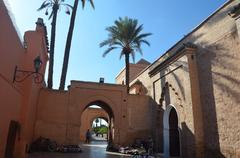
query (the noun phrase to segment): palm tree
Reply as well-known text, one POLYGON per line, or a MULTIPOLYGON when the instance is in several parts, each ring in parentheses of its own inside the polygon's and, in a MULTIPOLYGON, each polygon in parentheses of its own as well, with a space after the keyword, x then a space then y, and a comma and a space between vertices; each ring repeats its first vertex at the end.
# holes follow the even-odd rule
POLYGON ((70 14, 70 8, 72 8, 73 7, 68 4, 64 3, 64 0, 45 0, 42 4, 38 10, 39 11, 45 9, 46 9, 45 14, 46 15, 48 15, 48 10, 51 9, 51 12, 49 16, 49 19, 53 19, 52 20, 51 26, 52 25, 51 30, 51 34, 50 51, 49 65, 48 76, 48 88, 52 89, 53 81, 53 73, 54 57, 55 39, 56 28, 57 14, 60 7, 63 6, 66 8, 66 14, 70 14))
MULTIPOLYGON (((72 39, 75 22, 75 19, 77 11, 79 0, 75 0, 74 2, 73 11, 71 17, 69 29, 67 37, 67 41, 66 41, 64 57, 62 71, 60 83, 59 90, 64 90, 66 78, 68 66, 70 51, 72 39)), ((82 8, 86 7, 85 6, 85 4, 86 0, 81 0, 82 2, 82 8)), ((92 7, 94 8, 94 5, 93 0, 87 0, 90 1, 92 7)))
POLYGON ((126 70, 125 77, 125 82, 127 86, 127 93, 129 93, 129 56, 131 55, 133 59, 134 62, 135 60, 135 52, 140 52, 138 53, 142 54, 141 44, 144 43, 150 46, 150 43, 144 38, 150 35, 152 34, 150 33, 140 33, 143 29, 143 25, 138 26, 138 22, 136 19, 132 19, 127 17, 123 18, 119 18, 119 20, 116 20, 113 26, 108 27, 105 29, 109 32, 108 39, 100 43, 100 47, 107 46, 108 46, 108 49, 103 53, 103 57, 104 57, 110 52, 118 48, 121 49, 120 58, 120 60, 122 56, 125 56, 125 66, 126 70))

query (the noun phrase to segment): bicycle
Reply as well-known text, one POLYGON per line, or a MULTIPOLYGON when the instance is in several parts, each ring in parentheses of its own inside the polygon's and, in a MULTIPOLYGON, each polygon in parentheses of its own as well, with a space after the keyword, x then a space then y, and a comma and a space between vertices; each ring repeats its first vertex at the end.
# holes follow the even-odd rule
POLYGON ((156 158, 154 156, 147 154, 149 153, 144 152, 142 153, 138 153, 134 154, 131 158, 156 158))

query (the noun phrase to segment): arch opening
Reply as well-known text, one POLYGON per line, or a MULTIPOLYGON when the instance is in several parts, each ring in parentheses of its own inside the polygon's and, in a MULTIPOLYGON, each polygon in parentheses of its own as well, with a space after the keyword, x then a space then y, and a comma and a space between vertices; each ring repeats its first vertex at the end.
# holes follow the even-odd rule
POLYGON ((168 105, 164 113, 164 123, 163 121, 164 129, 164 157, 180 157, 180 144, 179 129, 179 125, 178 127, 179 122, 177 112, 173 105, 168 105))
POLYGON ((102 101, 93 101, 86 105, 81 115, 81 119, 80 136, 80 140, 85 141, 86 139, 86 132, 89 128, 91 135, 91 140, 98 141, 102 141, 104 144, 104 141, 110 143, 114 140, 114 115, 112 110, 110 106, 106 103, 102 101))
POLYGON ((170 112, 169 119, 169 140, 170 146, 169 153, 170 151, 170 156, 180 156, 180 144, 179 139, 178 122, 178 118, 177 113, 175 109, 176 108, 172 108, 170 112))
POLYGON ((108 132, 109 128, 108 119, 103 117, 96 117, 96 118, 92 120, 92 130, 94 133, 93 132, 93 137, 98 140, 100 140, 107 141, 108 137, 108 132))

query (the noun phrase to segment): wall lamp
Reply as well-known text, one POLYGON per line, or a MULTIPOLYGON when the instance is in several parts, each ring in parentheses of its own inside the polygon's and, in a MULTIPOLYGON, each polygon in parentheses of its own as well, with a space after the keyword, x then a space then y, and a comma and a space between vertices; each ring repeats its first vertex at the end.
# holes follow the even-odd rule
POLYGON ((13 79, 13 82, 21 82, 25 80, 27 78, 33 75, 34 77, 34 82, 37 83, 42 83, 44 78, 43 74, 39 73, 40 67, 41 69, 42 62, 39 56, 34 59, 34 65, 35 71, 27 71, 18 69, 17 65, 15 68, 13 79))

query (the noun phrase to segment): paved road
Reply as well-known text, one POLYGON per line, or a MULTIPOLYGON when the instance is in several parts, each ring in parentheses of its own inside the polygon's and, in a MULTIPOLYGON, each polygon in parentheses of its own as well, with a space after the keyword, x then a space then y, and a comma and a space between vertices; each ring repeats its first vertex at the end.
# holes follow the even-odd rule
POLYGON ((104 141, 93 141, 89 144, 82 144, 81 147, 83 150, 83 152, 81 153, 34 153, 30 154, 29 158, 130 158, 130 156, 122 155, 117 153, 107 152, 106 153, 106 149, 107 143, 104 141))

